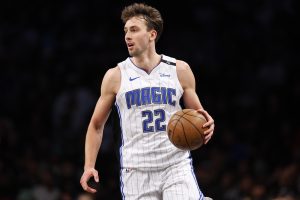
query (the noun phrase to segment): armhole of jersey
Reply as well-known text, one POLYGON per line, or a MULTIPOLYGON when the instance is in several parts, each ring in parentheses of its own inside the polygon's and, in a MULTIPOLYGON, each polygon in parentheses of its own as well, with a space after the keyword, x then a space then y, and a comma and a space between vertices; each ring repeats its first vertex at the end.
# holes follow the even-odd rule
POLYGON ((120 86, 118 91, 116 95, 116 102, 117 100, 118 99, 120 95, 120 91, 122 91, 124 83, 123 85, 123 82, 124 70, 123 70, 121 65, 118 64, 117 66, 119 67, 120 71, 121 80, 120 81, 120 86))
POLYGON ((175 63, 176 63, 175 67, 175 71, 176 81, 179 89, 180 89, 181 94, 182 96, 184 91, 182 86, 179 80, 177 72, 177 61, 175 58, 175 63))

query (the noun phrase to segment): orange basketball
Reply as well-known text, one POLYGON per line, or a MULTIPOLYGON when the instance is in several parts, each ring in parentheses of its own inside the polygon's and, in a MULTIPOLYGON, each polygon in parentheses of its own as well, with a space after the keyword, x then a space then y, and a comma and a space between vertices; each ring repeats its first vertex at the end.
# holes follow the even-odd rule
POLYGON ((206 118, 200 113, 193 109, 185 109, 178 111, 172 115, 168 123, 167 130, 170 141, 178 148, 184 150, 193 150, 197 149, 203 145, 204 143, 204 131, 208 128, 202 128, 203 124, 207 122, 206 118))

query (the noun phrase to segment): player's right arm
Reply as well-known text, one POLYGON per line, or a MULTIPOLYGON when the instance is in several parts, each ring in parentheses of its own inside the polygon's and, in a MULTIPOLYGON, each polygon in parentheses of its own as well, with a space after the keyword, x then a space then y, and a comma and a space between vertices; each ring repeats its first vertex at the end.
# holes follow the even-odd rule
POLYGON ((96 190, 88 186, 87 182, 92 176, 97 183, 99 179, 98 173, 95 167, 97 156, 101 145, 103 134, 104 126, 108 118, 115 100, 116 95, 118 91, 120 83, 120 76, 121 78, 119 67, 114 67, 116 68, 109 69, 104 76, 102 82, 101 87, 100 96, 97 102, 87 130, 85 144, 85 156, 84 171, 80 180, 80 183, 83 189, 88 192, 95 193, 96 190))

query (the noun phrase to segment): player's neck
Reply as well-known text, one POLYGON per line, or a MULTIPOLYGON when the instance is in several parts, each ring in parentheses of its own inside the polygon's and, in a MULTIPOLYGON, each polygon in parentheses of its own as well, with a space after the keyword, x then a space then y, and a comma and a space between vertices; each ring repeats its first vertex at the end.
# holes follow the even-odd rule
POLYGON ((135 65, 144 70, 148 73, 150 73, 154 67, 155 67, 159 64, 161 59, 161 55, 160 55, 155 52, 155 53, 147 55, 142 55, 137 57, 133 57, 133 61, 135 64, 135 65))

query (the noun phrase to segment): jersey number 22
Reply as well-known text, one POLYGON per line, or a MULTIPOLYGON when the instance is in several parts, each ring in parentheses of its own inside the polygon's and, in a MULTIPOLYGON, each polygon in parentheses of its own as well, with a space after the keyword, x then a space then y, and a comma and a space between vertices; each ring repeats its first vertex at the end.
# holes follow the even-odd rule
POLYGON ((142 122, 143 126, 143 132, 146 133, 152 132, 165 131, 166 130, 165 119, 166 121, 165 112, 163 109, 157 109, 152 112, 151 110, 146 110, 142 111, 142 117, 145 118, 142 122), (154 125, 149 125, 153 122, 154 120, 154 125))

